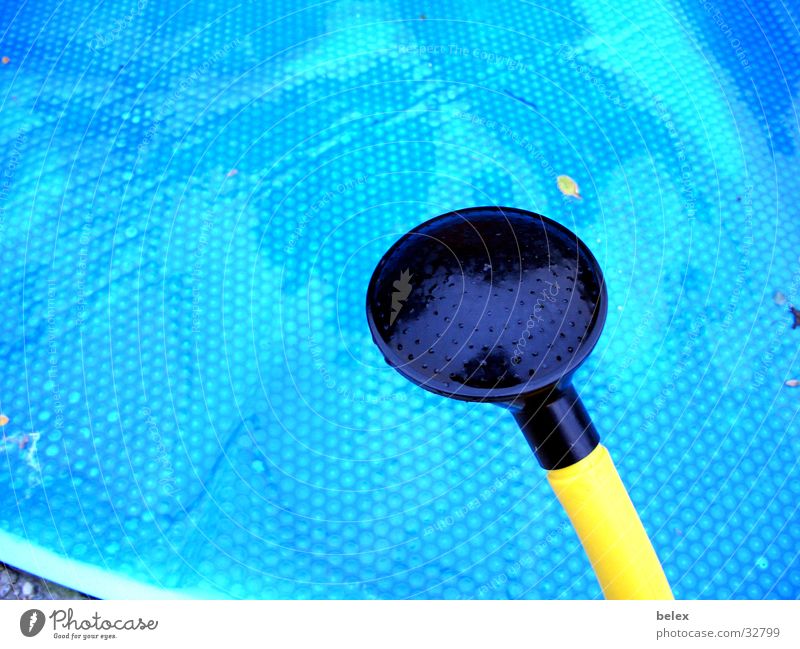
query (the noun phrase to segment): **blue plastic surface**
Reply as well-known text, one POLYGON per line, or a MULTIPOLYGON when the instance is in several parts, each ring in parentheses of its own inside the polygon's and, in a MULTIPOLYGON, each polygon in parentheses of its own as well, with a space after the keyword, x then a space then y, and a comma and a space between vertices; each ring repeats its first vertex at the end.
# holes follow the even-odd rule
POLYGON ((800 335, 788 306, 800 300, 800 221, 797 216, 800 13, 786 3, 577 1, 551 8, 527 2, 158 2, 102 3, 3 0, 0 11, 0 267, 0 410, 10 420, 0 430, 0 558, 101 597, 156 593, 262 598, 595 598, 601 595, 584 554, 511 416, 494 406, 450 402, 413 387, 384 363, 365 326, 364 293, 375 262, 400 234, 434 215, 474 204, 513 205, 548 215, 573 229, 590 245, 608 280, 610 307, 604 337, 574 380, 620 470, 679 598, 796 598, 800 593, 800 389, 784 383, 800 377, 800 335), (583 200, 562 195, 555 181, 562 174, 577 181, 583 200))

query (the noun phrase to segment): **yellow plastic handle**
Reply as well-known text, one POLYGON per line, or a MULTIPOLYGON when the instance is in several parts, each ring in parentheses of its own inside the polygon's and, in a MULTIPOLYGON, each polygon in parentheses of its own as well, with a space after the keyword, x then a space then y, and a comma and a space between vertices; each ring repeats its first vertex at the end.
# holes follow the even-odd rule
POLYGON ((588 456, 573 465, 548 472, 548 480, 569 517, 589 558, 606 599, 636 599, 659 600, 674 599, 662 567, 644 528, 606 448, 599 444, 588 456))

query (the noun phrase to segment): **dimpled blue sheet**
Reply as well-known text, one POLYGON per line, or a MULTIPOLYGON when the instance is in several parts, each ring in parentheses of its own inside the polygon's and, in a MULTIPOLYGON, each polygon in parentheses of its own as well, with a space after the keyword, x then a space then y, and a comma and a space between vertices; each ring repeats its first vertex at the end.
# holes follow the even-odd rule
POLYGON ((97 596, 193 596, 267 598, 597 598, 602 595, 574 533, 510 414, 496 406, 449 401, 414 387, 384 363, 367 328, 364 292, 377 260, 402 233, 437 214, 472 205, 511 205, 548 215, 577 232, 601 262, 609 288, 609 317, 602 338, 574 380, 653 540, 677 598, 796 598, 800 593, 800 386, 800 331, 790 310, 800 299, 799 166, 800 12, 791 2, 576 0, 550 7, 530 2, 204 2, 3 0, 0 11, 0 412, 0 559, 97 596))

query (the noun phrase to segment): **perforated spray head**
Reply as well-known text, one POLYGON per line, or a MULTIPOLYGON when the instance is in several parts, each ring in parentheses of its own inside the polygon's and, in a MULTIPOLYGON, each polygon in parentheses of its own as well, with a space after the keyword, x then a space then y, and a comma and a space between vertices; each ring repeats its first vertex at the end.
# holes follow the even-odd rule
POLYGON ((435 393, 463 400, 496 402, 511 408, 543 466, 551 469, 577 461, 597 445, 598 437, 569 380, 594 347, 606 318, 607 298, 602 272, 587 246, 565 227, 543 216, 515 208, 477 207, 447 213, 420 225, 402 237, 386 253, 375 269, 367 293, 367 315, 373 338, 389 364, 414 383, 435 393))

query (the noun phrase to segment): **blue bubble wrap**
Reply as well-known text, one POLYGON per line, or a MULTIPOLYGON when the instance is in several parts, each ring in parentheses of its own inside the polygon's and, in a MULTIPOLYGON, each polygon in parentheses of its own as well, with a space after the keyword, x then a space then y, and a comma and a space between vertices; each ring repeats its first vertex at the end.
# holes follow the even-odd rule
POLYGON ((0 412, 0 559, 98 596, 173 595, 262 598, 599 598, 601 593, 574 533, 511 416, 495 406, 448 401, 412 386, 384 363, 368 332, 364 308, 366 283, 383 252, 406 230, 440 213, 472 205, 511 205, 545 214, 573 229, 588 243, 607 275, 610 303, 605 333, 574 381, 614 458, 679 598, 796 598, 800 593, 800 386, 800 329, 789 308, 800 299, 799 173, 800 16, 795 3, 714 1, 700 3, 575 0, 551 8, 517 0, 498 2, 357 1, 216 3, 139 0, 112 3, 3 0, 0 10, 0 412))

